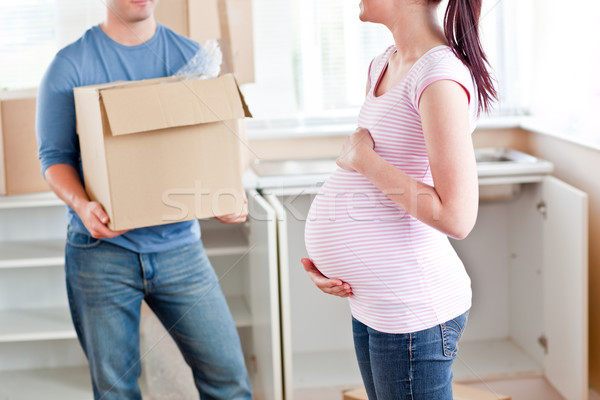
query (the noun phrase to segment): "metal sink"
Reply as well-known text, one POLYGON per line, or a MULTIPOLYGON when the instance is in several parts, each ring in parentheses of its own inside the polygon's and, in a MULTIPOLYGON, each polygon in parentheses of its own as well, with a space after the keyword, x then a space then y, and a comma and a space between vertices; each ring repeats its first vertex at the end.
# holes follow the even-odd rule
MULTIPOLYGON (((505 177, 515 177, 515 179, 525 179, 525 176, 531 177, 536 176, 540 177, 553 171, 553 163, 515 150, 503 148, 479 148, 475 150, 478 176, 489 182, 488 178, 505 177)), ((260 178, 286 178, 309 176, 326 176, 333 172, 337 166, 334 158, 311 158, 307 159, 265 160, 256 160, 252 166, 254 173, 260 178)))
MULTIPOLYGON (((503 148, 479 148, 475 150, 479 183, 479 197, 481 202, 498 201, 508 201, 520 193, 522 183, 540 182, 546 174, 552 173, 553 167, 552 163, 515 150, 503 148)), ((252 178, 256 188, 302 188, 301 193, 306 193, 307 187, 316 190, 337 167, 336 163, 334 158, 310 158, 312 159, 257 160, 252 166, 256 178, 252 178)))
POLYGON ((336 169, 336 162, 334 158, 313 158, 309 159, 297 159, 256 161, 253 163, 252 168, 259 177, 286 176, 311 175, 330 174, 336 169))
POLYGON ((479 148, 475 150, 478 175, 480 177, 506 176, 517 175, 544 175, 553 172, 553 163, 515 150, 503 148, 479 148))

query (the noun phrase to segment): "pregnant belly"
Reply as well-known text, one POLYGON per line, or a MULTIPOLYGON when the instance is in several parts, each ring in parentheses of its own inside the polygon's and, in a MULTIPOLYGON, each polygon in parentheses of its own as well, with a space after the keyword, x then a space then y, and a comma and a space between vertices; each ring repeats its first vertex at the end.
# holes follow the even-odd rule
POLYGON ((356 185, 344 191, 328 180, 312 203, 305 225, 305 242, 309 256, 318 268, 325 276, 341 279, 348 282, 373 273, 381 267, 395 265, 408 254, 404 250, 410 242, 410 217, 383 194, 373 187, 356 185))

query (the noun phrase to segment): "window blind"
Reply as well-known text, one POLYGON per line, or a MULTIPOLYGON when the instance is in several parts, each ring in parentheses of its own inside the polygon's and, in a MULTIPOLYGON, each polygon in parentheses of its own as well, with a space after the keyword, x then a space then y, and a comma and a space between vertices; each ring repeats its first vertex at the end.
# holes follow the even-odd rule
MULTIPOLYGON (((335 0, 279 0, 275 3, 270 0, 253 0, 257 79, 255 83, 246 85, 243 89, 253 107, 254 116, 259 119, 288 118, 316 118, 344 114, 354 117, 364 98, 368 67, 371 60, 393 43, 393 38, 386 28, 378 24, 364 23, 358 19, 359 10, 358 3, 335 0), (289 67, 287 71, 273 68, 273 62, 289 67)), ((515 41, 522 40, 518 32, 508 36, 505 27, 506 15, 514 16, 517 0, 483 0, 480 28, 481 38, 499 85, 499 90, 503 104, 496 107, 495 113, 516 113, 522 106, 522 100, 527 98, 527 93, 519 84, 520 74, 516 56, 508 57, 505 53, 515 54, 515 41), (502 7, 502 3, 516 3, 508 7, 502 7)), ((439 8, 439 17, 442 22, 447 3, 443 0, 439 8)), ((527 15, 519 17, 519 22, 526 19, 527 15)))
POLYGON ((0 0, 0 61, 0 90, 7 90, 37 87, 48 65, 58 50, 79 37, 91 26, 100 22, 104 18, 105 10, 103 2, 99 0, 0 0))

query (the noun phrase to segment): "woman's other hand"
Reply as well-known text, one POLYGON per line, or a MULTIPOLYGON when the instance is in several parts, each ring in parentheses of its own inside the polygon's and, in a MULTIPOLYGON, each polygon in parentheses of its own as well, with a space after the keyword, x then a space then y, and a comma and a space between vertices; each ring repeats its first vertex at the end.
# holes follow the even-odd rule
POLYGON ((339 279, 332 279, 328 278, 321 273, 310 259, 304 257, 301 261, 310 278, 317 287, 324 293, 342 297, 348 297, 353 295, 352 290, 349 284, 344 282, 339 279))
POLYGON ((365 160, 365 156, 368 152, 372 152, 374 149, 374 142, 368 130, 359 127, 349 136, 347 138, 336 161, 337 165, 345 170, 354 171, 360 171, 360 163, 365 160))

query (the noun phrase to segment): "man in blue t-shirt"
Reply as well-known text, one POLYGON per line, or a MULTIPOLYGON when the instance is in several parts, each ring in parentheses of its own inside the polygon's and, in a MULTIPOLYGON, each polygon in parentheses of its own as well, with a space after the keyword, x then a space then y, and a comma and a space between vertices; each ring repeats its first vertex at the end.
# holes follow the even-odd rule
MULTIPOLYGON (((107 227, 108 217, 100 204, 89 200, 83 187, 80 153, 76 126, 73 87, 123 80, 137 80, 168 76, 180 69, 191 58, 203 50, 196 42, 176 34, 154 20, 153 11, 157 1, 107 0, 107 16, 105 22, 91 28, 78 40, 60 51, 49 67, 39 88, 37 112, 37 133, 43 174, 51 188, 67 205, 68 224, 65 270, 69 303, 77 335, 89 362, 95 399, 142 399, 137 381, 140 375, 139 327, 141 303, 144 299, 174 338, 193 372, 195 383, 202 398, 229 400, 252 398, 238 334, 215 273, 202 246, 198 221, 190 221, 125 231, 112 231, 107 227)), ((246 208, 241 213, 217 218, 224 223, 237 223, 245 221, 247 214, 246 208)))

